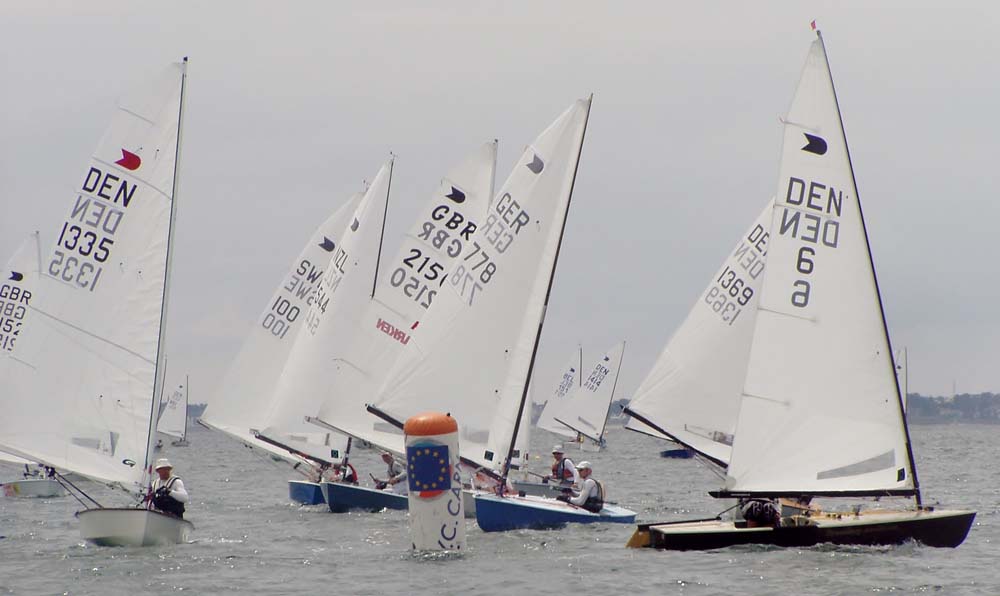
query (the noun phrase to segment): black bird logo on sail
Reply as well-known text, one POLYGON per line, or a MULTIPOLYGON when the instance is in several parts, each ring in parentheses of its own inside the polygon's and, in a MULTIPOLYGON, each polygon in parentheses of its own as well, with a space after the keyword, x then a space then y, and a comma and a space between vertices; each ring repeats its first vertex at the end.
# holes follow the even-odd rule
POLYGON ((533 154, 533 158, 530 163, 526 164, 529 170, 536 174, 540 174, 544 168, 544 163, 541 159, 537 154, 533 154))
POLYGON ((333 252, 336 246, 334 241, 324 236, 322 241, 319 245, 324 251, 329 252, 333 252))
POLYGON ((352 232, 356 232, 358 230, 359 226, 359 219, 355 218, 352 223, 350 227, 350 228, 352 232))
POLYGON ((806 138, 807 142, 806 146, 802 147, 802 150, 818 155, 824 155, 827 151, 827 142, 821 137, 807 133, 803 133, 806 138))
POLYGON ((445 196, 450 199, 456 203, 459 204, 463 203, 466 199, 465 193, 459 189, 451 185, 451 192, 445 196))
POLYGON ((14 281, 22 281, 23 279, 23 274, 15 271, 11 271, 10 277, 9 280, 14 281))

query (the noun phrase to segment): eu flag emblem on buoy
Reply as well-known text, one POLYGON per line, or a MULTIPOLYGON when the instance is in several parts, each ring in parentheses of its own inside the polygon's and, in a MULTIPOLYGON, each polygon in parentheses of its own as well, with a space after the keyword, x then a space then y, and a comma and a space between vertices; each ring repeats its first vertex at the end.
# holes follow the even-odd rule
POLYGON ((409 445, 406 450, 407 462, 407 472, 410 492, 421 498, 433 498, 451 487, 451 476, 448 445, 425 444, 409 445))

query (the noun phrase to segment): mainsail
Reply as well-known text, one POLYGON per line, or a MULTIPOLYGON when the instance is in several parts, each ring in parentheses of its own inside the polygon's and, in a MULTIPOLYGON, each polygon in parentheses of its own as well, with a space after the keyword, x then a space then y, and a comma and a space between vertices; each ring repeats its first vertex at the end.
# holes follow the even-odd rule
POLYGON ((382 166, 354 212, 336 247, 330 254, 308 310, 304 314, 304 327, 295 340, 275 390, 272 406, 259 430, 261 435, 271 439, 290 438, 299 443, 313 444, 326 450, 324 460, 342 458, 347 445, 347 437, 338 433, 330 433, 306 422, 304 417, 318 411, 329 390, 332 374, 331 370, 337 360, 339 346, 349 341, 354 331, 354 316, 370 298, 372 285, 377 270, 391 182, 393 158, 382 166))
POLYGON ((386 261, 373 296, 359 310, 340 314, 354 329, 345 328, 340 340, 328 339, 331 361, 315 374, 323 375, 326 397, 318 411, 317 423, 332 426, 346 433, 398 453, 403 453, 403 436, 396 426, 372 416, 365 411, 365 405, 373 400, 387 373, 401 354, 409 350, 411 339, 425 323, 429 310, 440 298, 456 259, 485 216, 493 189, 497 144, 493 141, 484 144, 446 174, 406 235, 395 257, 386 261))
POLYGON ((136 491, 144 489, 152 421, 159 398, 158 391, 168 291, 171 229, 176 208, 175 191, 185 64, 172 64, 152 85, 122 104, 87 167, 67 215, 54 230, 55 244, 42 261, 42 274, 30 305, 31 333, 18 338, 16 365, 9 368, 7 388, 0 398, 0 441, 2 448, 37 461, 136 491))
POLYGON ((686 319, 672 336, 626 408, 631 417, 625 428, 682 443, 723 467, 728 464, 739 405, 744 382, 767 252, 771 217, 774 205, 772 200, 742 236, 693 306, 686 319))
POLYGON ((375 406, 399 421, 425 410, 448 411, 459 421, 463 459, 496 471, 504 468, 523 406, 568 207, 591 102, 580 99, 567 110, 526 149, 490 207, 489 214, 465 244, 459 261, 435 298, 435 304, 410 339, 411 346, 401 356, 383 384, 375 406))
POLYGON ((186 435, 188 398, 186 382, 174 390, 161 404, 156 427, 156 431, 179 439, 185 439, 186 435))
POLYGON ((569 398, 561 401, 556 405, 552 414, 554 421, 599 445, 602 443, 607 420, 623 358, 625 342, 621 342, 613 347, 596 362, 594 366, 584 378, 582 385, 577 388, 569 398))
POLYGON ((888 335, 844 131, 822 39, 813 42, 784 126, 781 164, 765 274, 726 486, 730 493, 755 494, 914 495, 916 484, 888 335))
MULTIPOLYGON (((240 351, 200 419, 203 424, 227 434, 253 448, 262 450, 295 463, 300 463, 302 459, 281 448, 255 438, 250 429, 263 429, 282 372, 315 297, 316 288, 332 255, 341 244, 364 194, 356 192, 324 222, 311 236, 268 301, 245 340, 240 351)), ((283 437, 288 444, 309 451, 304 441, 295 441, 290 437, 283 437)), ((324 434, 317 429, 309 429, 314 438, 324 434)), ((328 449, 325 454, 329 460, 328 449)))
MULTIPOLYGON (((29 307, 33 294, 37 293, 37 280, 40 274, 39 260, 40 256, 39 233, 36 231, 23 241, 2 272, 0 284, 0 382, 6 386, 8 377, 8 366, 18 366, 14 362, 17 339, 27 334, 29 307)), ((33 463, 25 459, 0 451, 0 460, 20 465, 33 463)))
POLYGON ((555 419, 555 412, 559 409, 559 405, 575 392, 578 387, 582 386, 582 348, 578 348, 567 365, 563 367, 559 382, 555 390, 546 402, 538 421, 537 427, 567 438, 575 438, 577 433, 555 419))

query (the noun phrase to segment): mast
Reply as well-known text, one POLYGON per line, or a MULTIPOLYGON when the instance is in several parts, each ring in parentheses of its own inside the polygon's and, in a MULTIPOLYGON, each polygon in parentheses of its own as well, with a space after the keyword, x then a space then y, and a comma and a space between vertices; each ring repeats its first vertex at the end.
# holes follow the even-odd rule
POLYGON ((189 395, 189 375, 185 374, 185 389, 184 412, 184 433, 182 437, 182 441, 186 441, 186 437, 188 429, 188 417, 189 395))
POLYGON ((572 179, 558 239, 555 253, 540 317, 531 356, 513 429, 509 444, 507 456, 503 463, 500 486, 501 491, 506 485, 507 479, 524 408, 527 397, 531 378, 537 354, 538 347, 553 283, 571 202, 576 180, 592 104, 593 93, 588 100, 588 105, 577 153, 572 179))
POLYGON ((384 238, 384 234, 387 216, 389 198, 391 189, 391 182, 395 156, 393 155, 390 161, 389 179, 388 181, 386 193, 386 200, 384 209, 382 226, 381 231, 375 267, 374 271, 373 286, 371 298, 374 298, 377 284, 380 259, 384 238))
POLYGON ((857 202, 866 249, 868 256, 882 323, 883 332, 887 347, 886 357, 896 391, 899 419, 904 432, 906 449, 911 473, 913 477, 914 493, 915 502, 918 509, 922 507, 922 500, 911 440, 904 410, 903 399, 901 395, 899 381, 895 366, 894 355, 888 330, 883 302, 875 269, 871 247, 864 216, 850 152, 838 99, 824 40, 818 27, 816 34, 823 49, 823 53, 840 124, 841 135, 850 168, 850 172, 857 202))
POLYGON ((579 356, 578 379, 578 387, 582 387, 583 362, 582 343, 578 345, 579 352, 579 356))
MULTIPOLYGON (((173 250, 174 229, 176 218, 177 191, 179 180, 179 169, 183 124, 185 87, 186 83, 188 57, 184 56, 181 67, 181 87, 178 114, 178 124, 173 177, 171 195, 164 283, 161 304, 159 332, 156 354, 156 368, 154 374, 154 379, 150 418, 143 469, 147 471, 149 466, 150 438, 155 435, 156 413, 160 401, 157 397, 157 378, 163 381, 165 354, 163 349, 165 342, 165 336, 168 308, 168 302, 173 250)), ((162 398, 162 384, 159 392, 162 398)))

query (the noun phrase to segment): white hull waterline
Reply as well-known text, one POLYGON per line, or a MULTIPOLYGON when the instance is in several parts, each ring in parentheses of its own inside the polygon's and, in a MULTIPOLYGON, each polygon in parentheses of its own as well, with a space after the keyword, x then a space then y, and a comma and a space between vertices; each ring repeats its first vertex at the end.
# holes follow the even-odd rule
POLYGON ((80 522, 81 537, 85 540, 101 546, 146 546, 185 543, 195 527, 191 522, 153 510, 126 508, 102 508, 80 511, 75 514, 80 522))

